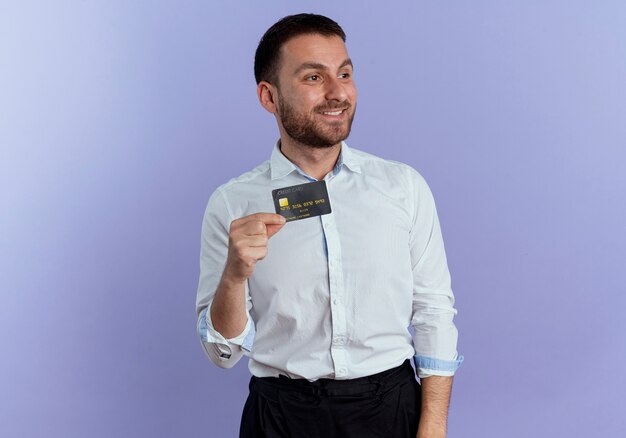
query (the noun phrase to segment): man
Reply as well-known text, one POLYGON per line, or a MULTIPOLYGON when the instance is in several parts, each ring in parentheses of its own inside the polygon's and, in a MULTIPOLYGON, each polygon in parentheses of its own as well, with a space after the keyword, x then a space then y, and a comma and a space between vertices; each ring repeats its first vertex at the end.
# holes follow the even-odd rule
POLYGON ((198 328, 205 352, 219 367, 230 368, 245 354, 253 377, 241 424, 240 437, 410 437, 429 438, 444 437, 453 374, 462 361, 456 351, 457 332, 452 320, 456 312, 442 239, 432 196, 424 180, 413 168, 349 148, 346 143, 356 108, 357 92, 352 78, 353 66, 346 49, 344 32, 336 22, 315 14, 300 14, 283 18, 267 31, 258 46, 254 62, 258 98, 262 106, 276 117, 280 136, 269 161, 219 187, 210 198, 203 223, 200 278, 197 298, 198 328), (274 213, 273 190, 324 180, 332 213, 286 223, 284 216, 274 213), (413 358, 422 384, 417 383, 409 358, 413 358), (410 324, 415 328, 413 339, 407 329, 410 324))

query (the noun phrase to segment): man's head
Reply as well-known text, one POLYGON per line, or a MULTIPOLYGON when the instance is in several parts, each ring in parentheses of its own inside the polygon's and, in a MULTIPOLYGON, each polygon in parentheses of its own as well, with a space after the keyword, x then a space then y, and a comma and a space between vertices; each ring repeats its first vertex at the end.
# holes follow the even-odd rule
POLYGON ((346 36, 339 24, 329 18, 320 15, 312 14, 298 14, 284 17, 268 29, 261 39, 257 48, 255 56, 254 69, 255 78, 258 85, 262 80, 277 86, 278 79, 277 74, 279 67, 281 47, 289 40, 300 35, 311 34, 316 34, 330 37, 335 36, 341 38, 344 43, 346 40, 346 36))
POLYGON ((339 25, 329 18, 312 14, 300 14, 283 18, 269 29, 260 41, 255 58, 255 76, 258 84, 257 91, 262 105, 276 116, 282 139, 286 136, 305 146, 318 147, 329 147, 338 144, 349 135, 356 107, 356 90, 352 77, 352 64, 345 46, 345 34, 339 25))

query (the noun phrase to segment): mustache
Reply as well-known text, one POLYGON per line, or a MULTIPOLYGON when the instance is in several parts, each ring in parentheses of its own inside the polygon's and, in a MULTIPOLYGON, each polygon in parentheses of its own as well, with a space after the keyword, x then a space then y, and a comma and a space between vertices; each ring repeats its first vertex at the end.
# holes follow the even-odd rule
POLYGON ((344 102, 335 103, 331 103, 315 107, 314 110, 316 112, 330 111, 342 109, 349 109, 353 106, 352 105, 349 101, 342 101, 344 102))

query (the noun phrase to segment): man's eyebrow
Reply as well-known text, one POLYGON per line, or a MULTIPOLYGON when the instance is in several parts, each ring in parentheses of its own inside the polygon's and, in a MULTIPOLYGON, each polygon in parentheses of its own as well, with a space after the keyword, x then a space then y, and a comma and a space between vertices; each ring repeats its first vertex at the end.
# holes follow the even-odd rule
MULTIPOLYGON (((319 70, 325 70, 323 71, 329 70, 327 66, 323 64, 312 62, 306 62, 302 64, 295 70, 294 75, 298 74, 304 70, 310 69, 319 70)), ((350 58, 346 58, 339 67, 339 69, 343 68, 347 66, 354 66, 350 58)))
POLYGON ((349 66, 353 67, 353 64, 350 58, 346 58, 339 67, 339 69, 340 69, 349 65, 349 66))

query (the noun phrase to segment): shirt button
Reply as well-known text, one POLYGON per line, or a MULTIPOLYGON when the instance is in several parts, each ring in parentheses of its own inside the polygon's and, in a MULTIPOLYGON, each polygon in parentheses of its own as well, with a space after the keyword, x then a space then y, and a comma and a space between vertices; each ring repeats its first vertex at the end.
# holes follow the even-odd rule
POLYGON ((334 301, 332 301, 334 305, 338 305, 340 302, 340 300, 336 298, 334 299, 332 300, 334 301))
POLYGON ((337 370, 337 375, 340 376, 345 376, 347 373, 347 369, 342 367, 337 370))
POLYGON ((333 338, 333 343, 337 345, 344 345, 345 343, 345 338, 341 336, 337 336, 333 338))

